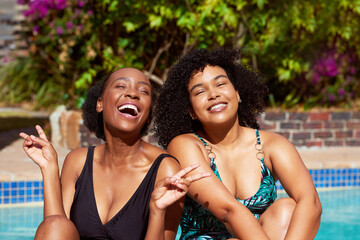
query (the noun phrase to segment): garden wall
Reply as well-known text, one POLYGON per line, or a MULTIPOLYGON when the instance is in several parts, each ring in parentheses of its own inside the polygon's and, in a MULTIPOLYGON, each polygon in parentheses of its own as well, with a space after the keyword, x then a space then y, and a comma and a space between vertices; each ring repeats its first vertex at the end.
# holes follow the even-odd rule
POLYGON ((276 132, 286 137, 297 147, 307 148, 312 147, 341 147, 345 146, 352 147, 360 146, 360 112, 355 111, 333 112, 293 112, 273 111, 269 111, 261 115, 259 121, 262 129, 276 132))
MULTIPOLYGON (((315 147, 319 148, 334 147, 360 147, 360 111, 328 112, 295 112, 273 111, 270 110, 260 116, 259 120, 262 130, 266 130, 276 132, 286 137, 298 148, 310 148, 315 147)), ((86 146, 100 143, 101 141, 96 138, 95 135, 88 132, 85 126, 80 123, 80 141, 82 146, 86 146)), ((146 140, 156 145, 155 137, 151 136, 147 136, 146 140)))

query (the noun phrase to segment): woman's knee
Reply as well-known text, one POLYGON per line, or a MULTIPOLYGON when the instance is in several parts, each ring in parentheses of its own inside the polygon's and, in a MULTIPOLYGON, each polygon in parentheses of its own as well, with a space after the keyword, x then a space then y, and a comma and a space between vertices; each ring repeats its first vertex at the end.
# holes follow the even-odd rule
POLYGON ((79 239, 79 236, 75 226, 66 216, 60 215, 53 215, 45 218, 38 228, 35 235, 35 239, 39 239, 43 240, 52 239, 56 240, 65 239, 79 239))
POLYGON ((290 198, 282 198, 275 201, 262 215, 259 219, 260 223, 270 239, 284 239, 288 229, 294 210, 296 206, 296 202, 290 198))
POLYGON ((289 224, 293 213, 296 206, 296 202, 291 198, 282 198, 275 201, 272 215, 276 219, 279 224, 285 228, 287 228, 289 224))

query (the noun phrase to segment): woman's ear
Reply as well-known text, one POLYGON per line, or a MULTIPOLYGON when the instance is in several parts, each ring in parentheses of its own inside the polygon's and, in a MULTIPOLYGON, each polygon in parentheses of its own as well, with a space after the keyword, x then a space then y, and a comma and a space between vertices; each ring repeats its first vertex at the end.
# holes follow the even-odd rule
POLYGON ((196 115, 193 110, 192 107, 189 109, 189 114, 192 120, 193 120, 197 119, 196 115))
POLYGON ((98 113, 102 112, 103 108, 103 102, 101 98, 98 98, 97 101, 96 110, 98 113))
POLYGON ((238 102, 239 103, 243 102, 242 101, 240 97, 239 93, 236 89, 236 94, 238 102))

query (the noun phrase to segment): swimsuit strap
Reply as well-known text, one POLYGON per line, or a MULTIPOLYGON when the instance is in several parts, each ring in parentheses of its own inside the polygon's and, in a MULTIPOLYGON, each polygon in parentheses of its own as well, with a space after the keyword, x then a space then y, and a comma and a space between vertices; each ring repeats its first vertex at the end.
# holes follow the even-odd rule
MULTIPOLYGON (((215 172, 218 172, 216 167, 215 160, 216 156, 214 152, 212 151, 212 147, 200 136, 198 134, 194 133, 204 145, 207 151, 208 151, 208 155, 210 159, 211 163, 210 165, 211 169, 215 172)), ((264 163, 264 159, 263 146, 260 139, 259 130, 257 129, 255 129, 256 136, 256 140, 255 147, 258 152, 256 154, 256 158, 262 162, 263 163, 264 163)))
POLYGON ((208 152, 208 156, 209 156, 211 162, 210 166, 212 170, 217 172, 215 161, 216 156, 214 152, 212 151, 212 147, 200 136, 198 134, 194 133, 202 142, 204 144, 205 148, 208 152))
POLYGON ((261 161, 263 164, 264 160, 263 145, 260 140, 259 130, 257 129, 255 129, 256 135, 256 142, 255 147, 258 152, 256 154, 257 159, 261 161))

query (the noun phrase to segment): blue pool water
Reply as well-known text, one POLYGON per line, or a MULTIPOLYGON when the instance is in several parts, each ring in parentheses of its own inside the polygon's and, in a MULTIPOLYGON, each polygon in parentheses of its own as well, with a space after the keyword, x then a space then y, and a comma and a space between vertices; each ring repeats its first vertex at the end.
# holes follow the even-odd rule
POLYGON ((319 192, 323 210, 322 218, 320 227, 319 232, 315 239, 318 240, 351 240, 360 239, 360 188, 350 190, 339 190, 333 191, 319 192))
MULTIPOLYGON (((333 190, 323 190, 319 192, 323 210, 322 218, 320 228, 315 240, 351 240, 360 239, 360 188, 355 189, 333 190)), ((43 213, 42 206, 10 207, 9 206, 0 209, 0 240, 28 240, 33 239, 36 229, 43 217, 43 213)), ((283 194, 278 195, 283 196, 283 194)))
POLYGON ((9 206, 0 209, 0 240, 30 240, 34 239, 35 232, 37 227, 43 219, 43 210, 42 206, 34 206, 18 207, 9 206))

